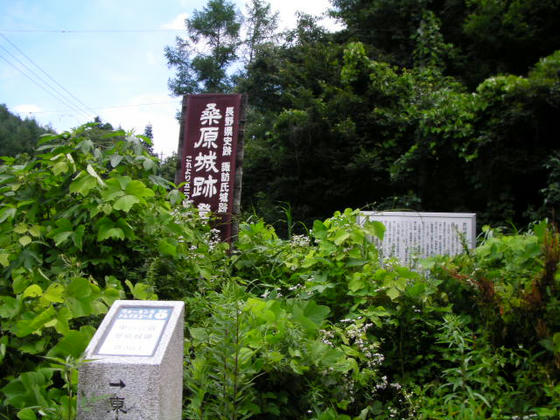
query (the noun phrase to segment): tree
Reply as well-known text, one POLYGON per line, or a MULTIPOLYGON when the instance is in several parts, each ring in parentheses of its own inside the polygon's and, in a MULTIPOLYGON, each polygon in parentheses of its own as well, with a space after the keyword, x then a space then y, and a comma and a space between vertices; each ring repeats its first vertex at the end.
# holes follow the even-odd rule
POLYGON ((169 67, 177 68, 175 78, 169 80, 169 87, 176 96, 188 93, 215 92, 226 92, 231 90, 232 86, 230 77, 227 72, 228 68, 238 59, 237 52, 240 42, 240 34, 241 18, 235 9, 235 5, 224 0, 210 0, 203 10, 194 12, 192 18, 184 20, 188 34, 186 38, 177 37, 175 49, 169 46, 165 48, 165 54, 169 67))
POLYGON ((145 128, 143 136, 145 138, 141 138, 141 140, 142 144, 145 149, 150 155, 155 156, 153 149, 153 127, 151 123, 148 123, 145 128))
POLYGON ((253 0, 246 6, 245 29, 245 38, 244 45, 246 50, 244 60, 246 65, 250 65, 253 61, 256 55, 258 48, 270 41, 274 41, 275 33, 277 28, 278 12, 272 13, 270 4, 266 3, 261 0, 253 0))
POLYGON ((12 114, 4 104, 0 104, 0 156, 14 156, 21 153, 31 153, 33 150, 40 135, 46 133, 48 129, 40 126, 34 119, 22 119, 18 116, 12 114))

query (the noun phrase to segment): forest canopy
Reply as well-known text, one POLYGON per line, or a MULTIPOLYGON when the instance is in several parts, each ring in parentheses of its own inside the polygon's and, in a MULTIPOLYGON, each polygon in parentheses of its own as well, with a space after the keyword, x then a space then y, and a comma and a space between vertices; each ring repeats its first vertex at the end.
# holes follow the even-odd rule
POLYGON ((560 20, 559 1, 359 0, 333 0, 331 14, 343 24, 343 29, 332 34, 318 24, 318 17, 300 14, 297 28, 278 34, 274 15, 267 3, 253 0, 244 14, 254 17, 244 22, 226 0, 211 0, 201 12, 186 22, 187 36, 166 49, 168 64, 177 70, 169 85, 175 94, 221 91, 247 93, 249 97, 243 199, 245 211, 254 211, 272 223, 280 217, 281 203, 289 203, 295 219, 309 223, 347 206, 358 208, 477 212, 482 223, 523 225, 539 217, 552 217, 558 204, 559 159, 556 145, 560 102, 560 35, 556 25, 560 20), (210 45, 210 49, 201 55, 196 45, 210 45))

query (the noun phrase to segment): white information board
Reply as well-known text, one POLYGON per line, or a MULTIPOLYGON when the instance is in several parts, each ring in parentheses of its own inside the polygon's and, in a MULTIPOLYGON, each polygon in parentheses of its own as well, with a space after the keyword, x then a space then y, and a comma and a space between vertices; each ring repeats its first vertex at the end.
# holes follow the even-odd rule
POLYGON ((411 265, 414 257, 423 258, 438 255, 456 255, 463 252, 465 245, 472 249, 476 244, 476 213, 405 212, 362 212, 359 218, 359 223, 363 223, 367 220, 381 221, 386 227, 383 243, 378 243, 384 257, 395 257, 403 264, 411 265))
POLYGON ((117 313, 103 338, 97 347, 93 354, 98 355, 131 356, 152 356, 156 349, 167 322, 172 314, 172 307, 144 307, 140 306, 136 307, 129 306, 119 308, 117 313))

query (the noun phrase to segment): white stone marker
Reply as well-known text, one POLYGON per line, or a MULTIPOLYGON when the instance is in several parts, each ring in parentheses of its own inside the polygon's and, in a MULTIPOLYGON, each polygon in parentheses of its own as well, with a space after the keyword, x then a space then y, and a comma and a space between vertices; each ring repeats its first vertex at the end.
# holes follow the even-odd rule
POLYGON ((184 302, 174 301, 139 301, 117 300, 112 306, 85 351, 85 359, 91 360, 79 367, 78 402, 78 420, 180 420, 182 415, 184 302))
POLYGON ((384 239, 381 245, 381 250, 384 257, 396 257, 401 263, 411 266, 413 257, 423 258, 438 255, 457 255, 464 251, 464 242, 471 250, 476 245, 476 213, 405 212, 377 212, 367 211, 361 213, 358 220, 361 225, 367 220, 373 220, 382 222, 386 228, 384 239))

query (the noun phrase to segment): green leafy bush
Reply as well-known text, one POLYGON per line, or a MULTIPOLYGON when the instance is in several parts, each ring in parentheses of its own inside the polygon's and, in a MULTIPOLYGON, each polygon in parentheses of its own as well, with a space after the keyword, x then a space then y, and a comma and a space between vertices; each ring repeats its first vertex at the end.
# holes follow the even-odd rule
POLYGON ((1 328, 0 349, 2 405, 8 418, 30 419, 39 416, 56 419, 73 417, 76 376, 61 374, 61 366, 77 363, 101 318, 116 298, 154 299, 159 289, 165 295, 169 294, 161 266, 168 265, 174 269, 174 276, 182 276, 181 283, 172 293, 176 298, 179 290, 185 295, 201 277, 211 278, 210 261, 207 241, 209 230, 191 210, 173 211, 172 203, 182 201, 177 191, 168 192, 167 182, 156 176, 156 160, 145 152, 139 139, 129 136, 125 141, 114 138, 125 136, 125 132, 109 132, 101 142, 93 142, 89 135, 94 125, 86 125, 73 132, 41 137, 34 157, 30 159, 4 158, 5 165, 0 166, 0 316, 1 328))

